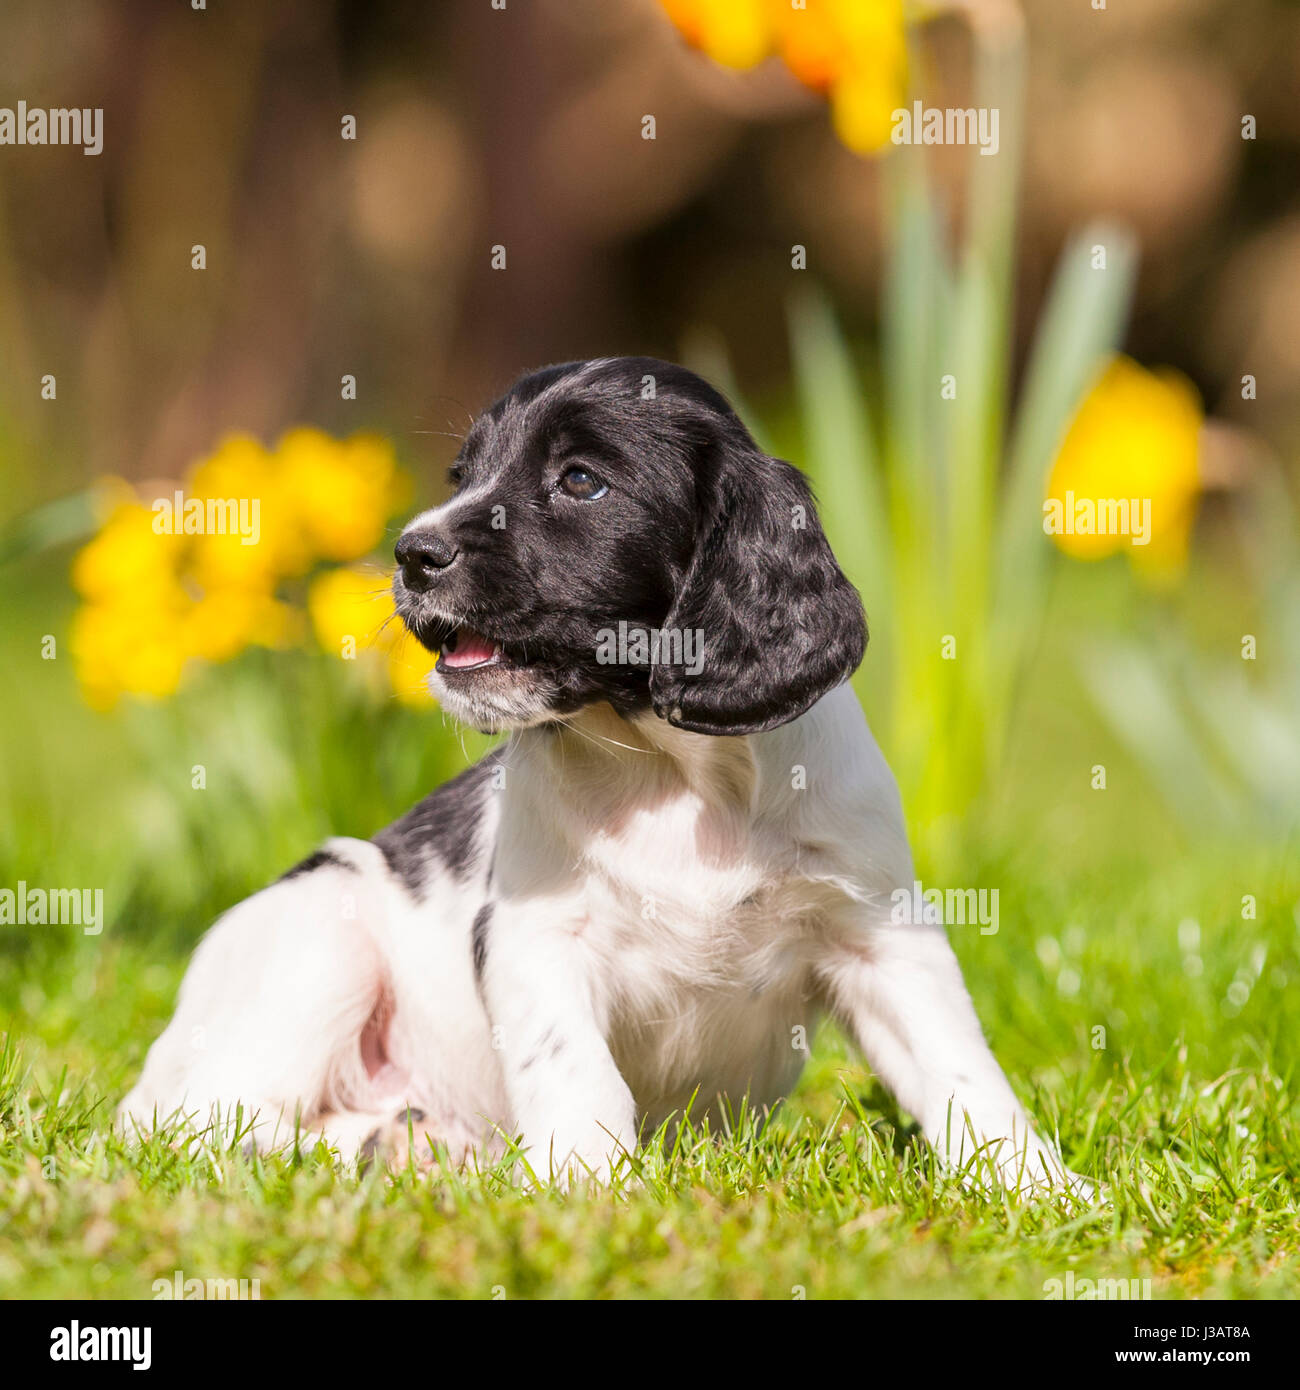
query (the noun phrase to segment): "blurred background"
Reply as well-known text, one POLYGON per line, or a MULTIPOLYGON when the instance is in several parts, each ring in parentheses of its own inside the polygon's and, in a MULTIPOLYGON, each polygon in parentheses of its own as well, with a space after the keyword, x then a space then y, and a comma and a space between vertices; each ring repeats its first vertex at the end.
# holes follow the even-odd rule
POLYGON ((486 745, 359 661, 339 661, 339 641, 383 618, 384 570, 401 517, 437 499, 467 421, 529 367, 593 355, 646 353, 688 362, 726 389, 763 443, 811 472, 837 552, 864 594, 873 640, 855 684, 899 779, 926 880, 1003 885, 1005 930, 984 965, 1041 1014, 1031 975, 1076 1033, 1142 975, 1123 924, 1138 900, 1159 917, 1175 995, 1201 990, 1207 1018, 1254 1008, 1266 1020, 1296 977, 1296 823, 1300 802, 1300 570, 1295 503, 1300 422, 1300 3, 1226 0, 953 0, 808 0, 816 52, 764 30, 773 0, 512 0, 162 3, 158 0, 7 0, 0 21, 4 105, 103 107, 104 151, 0 146, 0 627, 9 678, 0 691, 0 881, 104 886, 109 927, 103 941, 0 929, 1 995, 18 1027, 86 1062, 111 1049, 121 1070, 168 1009, 186 950, 209 919, 334 833, 370 835, 486 745), (181 485, 202 496, 203 468, 255 491, 289 475, 314 479, 311 544, 195 644, 202 570, 166 557, 178 604, 162 629, 115 596, 157 560, 141 507, 181 485), (1082 493, 1167 495, 1178 504, 1168 564, 1149 573, 1118 549, 1079 555, 1043 535, 1041 503, 1066 484, 1082 493), (999 155, 850 138, 854 95, 879 106, 1000 107, 999 155), (364 512, 373 522, 342 538, 330 524, 364 512), (1118 973, 1080 974, 1094 948, 1118 973))
MULTIPOLYGON (((823 103, 775 60, 741 74, 705 61, 685 44, 653 0, 513 0, 500 12, 488 0, 222 3, 203 11, 149 0, 8 0, 3 15, 6 102, 104 107, 105 152, 5 148, 0 163, 0 413, 12 472, 0 503, 8 513, 107 473, 133 478, 175 476, 231 428, 267 438, 304 419, 341 433, 366 425, 390 433, 427 480, 438 477, 456 441, 416 431, 456 429, 526 367, 606 352, 680 356, 687 335, 706 327, 726 342, 751 399, 781 399, 790 377, 783 305, 791 284, 789 246, 800 243, 851 333, 869 338, 880 309, 882 163, 853 154, 836 139, 823 103), (43 373, 59 376, 58 408, 40 399, 43 373), (339 377, 357 376, 358 401, 340 401, 339 377), (207 247, 207 271, 190 269, 190 247, 207 247), (358 139, 340 139, 342 115, 356 115, 358 139), (490 268, 495 244, 508 248, 507 272, 490 268), (658 121, 653 143, 640 137, 645 113, 658 121)), ((1107 8, 1027 0, 1028 58, 1015 315, 1018 364, 1064 239, 1081 220, 1111 213, 1137 232, 1142 262, 1126 349, 1187 373, 1213 413, 1248 423, 1281 450, 1300 433, 1300 214, 1296 177, 1300 127, 1300 6, 1281 0, 1124 0, 1107 8), (1244 371, 1262 383, 1257 402, 1240 401, 1244 371), (1257 138, 1241 139, 1240 117, 1257 118, 1257 138)), ((970 42, 962 15, 940 15, 925 26, 919 78, 928 106, 970 105, 970 42)), ((961 217, 966 152, 940 146, 931 163, 943 200, 961 217)))

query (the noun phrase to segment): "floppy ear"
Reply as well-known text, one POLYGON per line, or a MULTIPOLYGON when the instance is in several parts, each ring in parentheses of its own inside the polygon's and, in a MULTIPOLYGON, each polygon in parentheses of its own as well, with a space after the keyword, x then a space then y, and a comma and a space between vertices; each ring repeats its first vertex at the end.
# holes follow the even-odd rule
POLYGON ((697 676, 681 665, 654 665, 649 681, 654 711, 678 728, 714 735, 760 733, 796 718, 853 672, 862 659, 868 637, 860 597, 838 567, 820 525, 810 490, 802 475, 788 463, 734 445, 723 446, 693 556, 665 624, 669 630, 701 632, 704 657, 697 676))

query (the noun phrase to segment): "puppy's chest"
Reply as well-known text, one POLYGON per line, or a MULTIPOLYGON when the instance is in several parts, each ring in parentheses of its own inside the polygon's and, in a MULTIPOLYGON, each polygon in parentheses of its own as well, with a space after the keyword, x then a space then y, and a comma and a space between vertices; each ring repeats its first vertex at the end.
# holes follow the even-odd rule
POLYGON ((748 841, 729 854, 714 859, 691 853, 665 854, 666 846, 629 854, 626 847, 593 857, 587 870, 588 946, 598 957, 613 994, 631 1000, 695 991, 752 997, 786 985, 805 969, 816 916, 808 885, 782 866, 779 857, 748 841))
POLYGON ((804 1055, 792 1049, 791 1038, 811 1034, 817 1012, 810 983, 817 915, 806 885, 761 863, 742 858, 726 870, 699 864, 689 873, 662 876, 647 890, 594 874, 588 884, 589 917, 584 933, 594 966, 593 979, 611 1052, 636 1102, 638 1113, 654 1127, 689 1104, 698 1091, 697 1115, 710 1111, 717 1097, 749 1096, 756 1104, 767 1104, 789 1090, 804 1055))

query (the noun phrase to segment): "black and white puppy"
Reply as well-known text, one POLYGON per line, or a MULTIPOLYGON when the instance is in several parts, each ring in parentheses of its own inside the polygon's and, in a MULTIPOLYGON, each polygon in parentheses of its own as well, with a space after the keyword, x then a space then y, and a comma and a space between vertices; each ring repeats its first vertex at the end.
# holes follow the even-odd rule
POLYGON ((835 1016, 931 1142, 957 1161, 979 1150, 1005 1184, 1077 1182, 1033 1129, 987 1045, 942 927, 891 923, 891 893, 914 882, 897 789, 846 680, 862 658, 867 634, 859 598, 836 565, 801 473, 761 452, 720 394, 687 370, 654 359, 575 362, 527 375, 473 425, 452 471, 453 497, 411 521, 396 546, 395 605, 408 628, 440 657, 431 681, 443 708, 474 728, 510 733, 498 748, 371 840, 337 839, 220 919, 194 952, 176 1011, 122 1107, 123 1122, 144 1131, 181 1111, 200 1129, 231 1124, 237 1105, 255 1118, 255 1141, 271 1146, 304 1124, 351 1158, 415 1132, 463 1155, 519 1134, 538 1173, 607 1172, 613 1156, 694 1101, 694 1116, 743 1099, 768 1107, 794 1086, 819 1015, 835 1016))

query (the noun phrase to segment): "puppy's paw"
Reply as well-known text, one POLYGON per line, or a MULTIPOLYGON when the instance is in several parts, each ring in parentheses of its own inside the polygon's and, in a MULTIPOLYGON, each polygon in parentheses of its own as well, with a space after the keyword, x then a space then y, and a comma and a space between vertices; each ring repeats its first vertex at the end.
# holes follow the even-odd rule
POLYGON ((1019 1137, 988 1139, 968 1125, 956 1142, 946 1143, 946 1135, 935 1140, 935 1147, 952 1168, 965 1188, 992 1193, 1003 1191, 1026 1197, 1044 1197, 1060 1193, 1085 1206, 1100 1200, 1098 1190, 1092 1182, 1069 1169, 1055 1149, 1030 1129, 1026 1135, 1023 1122, 1018 1118, 1004 1127, 1019 1137))
POLYGON ((1055 1149, 1033 1136, 1026 1147, 1013 1148, 1006 1143, 1000 1148, 994 1161, 999 1184, 1007 1190, 1026 1196, 1042 1197, 1057 1194, 1068 1196, 1084 1206, 1098 1201, 1098 1190, 1092 1182, 1068 1168, 1055 1149))
POLYGON ((598 1124, 589 1128, 579 1140, 566 1142, 558 1132, 553 1138, 539 1163, 533 1154, 528 1155, 541 1185, 549 1184, 564 1191, 594 1183, 601 1186, 609 1185, 631 1151, 629 1143, 598 1124))

